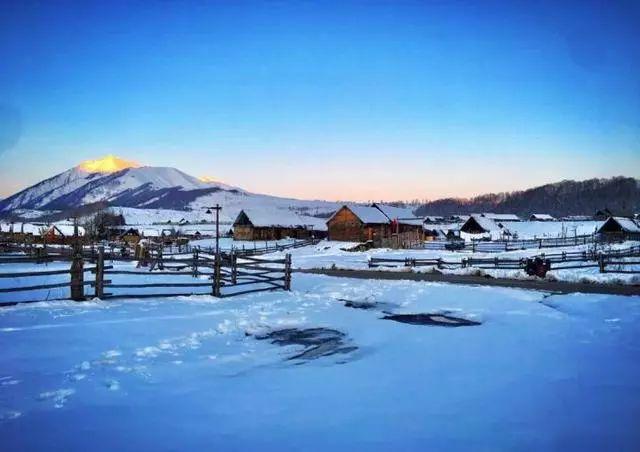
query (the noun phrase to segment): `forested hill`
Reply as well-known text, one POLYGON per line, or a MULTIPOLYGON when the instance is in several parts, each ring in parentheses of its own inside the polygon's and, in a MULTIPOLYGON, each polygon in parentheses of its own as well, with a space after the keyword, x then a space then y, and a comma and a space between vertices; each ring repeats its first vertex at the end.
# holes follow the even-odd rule
POLYGON ((624 215, 640 212, 640 180, 629 177, 616 177, 608 179, 591 179, 583 181, 568 180, 515 192, 483 195, 468 199, 444 198, 420 205, 416 211, 417 215, 440 215, 465 214, 479 212, 514 213, 524 217, 534 213, 547 213, 555 216, 574 215, 593 215, 597 210, 607 208, 615 214, 624 215))

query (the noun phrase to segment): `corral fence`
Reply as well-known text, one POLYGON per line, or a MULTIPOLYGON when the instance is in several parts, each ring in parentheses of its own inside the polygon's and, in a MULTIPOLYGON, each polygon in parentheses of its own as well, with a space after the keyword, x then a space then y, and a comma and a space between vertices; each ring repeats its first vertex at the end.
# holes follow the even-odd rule
MULTIPOLYGON (((0 273, 0 278, 23 278, 37 282, 49 276, 69 276, 65 281, 45 284, 28 283, 14 287, 0 288, 0 295, 42 291, 70 287, 69 297, 54 298, 81 301, 91 298, 109 299, 114 298, 152 298, 199 295, 211 295, 221 298, 250 293, 277 290, 291 290, 291 255, 287 254, 281 259, 266 259, 231 253, 206 254, 196 249, 189 255, 175 256, 165 256, 161 253, 133 264, 134 259, 113 256, 109 257, 103 247, 98 247, 93 264, 86 265, 84 253, 78 250, 74 256, 56 255, 29 257, 22 255, 6 255, 0 258, 0 264, 41 264, 54 263, 70 267, 58 269, 0 273)), ((0 300, 0 306, 52 300, 49 298, 18 300, 0 300)))
MULTIPOLYGON (((264 242, 264 245, 253 240, 252 245, 233 246, 229 249, 221 249, 221 253, 229 255, 233 253, 237 255, 252 256, 261 255, 276 252, 281 252, 290 249, 295 249, 317 244, 322 240, 314 238, 297 240, 287 243, 274 243, 264 242)), ((203 253, 215 254, 215 247, 205 247, 197 245, 188 245, 165 246, 164 251, 165 255, 190 253, 196 250, 203 253)))
MULTIPOLYGON (((75 253, 73 245, 61 245, 5 242, 1 242, 0 247, 0 256, 4 254, 21 253, 34 257, 47 256, 64 257, 71 258, 75 253)), ((252 245, 233 246, 229 249, 221 249, 220 252, 224 255, 233 254, 247 256, 254 256, 304 247, 318 244, 321 239, 304 239, 286 243, 272 243, 266 242, 262 244, 253 241, 252 245)), ((120 260, 129 258, 135 261, 136 247, 124 242, 98 243, 91 242, 82 245, 81 251, 84 258, 95 260, 98 254, 98 247, 103 246, 106 258, 120 260)), ((162 248, 164 256, 175 255, 180 255, 192 253, 196 250, 201 253, 215 254, 215 247, 192 246, 188 244, 182 245, 164 245, 153 243, 148 243, 147 248, 155 250, 162 248)))
MULTIPOLYGON (((488 240, 474 239, 470 241, 459 241, 456 250, 477 252, 492 253, 532 249, 555 248, 590 244, 596 242, 598 238, 593 234, 568 237, 528 239, 518 240, 488 240)), ((445 250, 452 242, 444 240, 425 241, 422 245, 418 245, 413 249, 438 250, 445 250)))
POLYGON ((369 268, 386 267, 396 268, 401 267, 419 267, 430 266, 442 269, 467 268, 524 270, 528 260, 538 258, 551 263, 551 269, 556 270, 597 267, 601 273, 640 273, 640 270, 633 268, 640 264, 639 260, 625 260, 625 258, 640 257, 640 245, 626 248, 604 252, 584 251, 549 253, 545 253, 533 256, 520 258, 464 258, 458 261, 448 261, 441 258, 434 259, 406 258, 369 258, 369 268))

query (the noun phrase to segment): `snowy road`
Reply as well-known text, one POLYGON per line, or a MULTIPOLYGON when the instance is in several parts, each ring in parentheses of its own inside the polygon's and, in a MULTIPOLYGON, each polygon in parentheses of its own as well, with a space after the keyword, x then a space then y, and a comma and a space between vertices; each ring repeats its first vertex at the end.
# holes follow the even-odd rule
POLYGON ((0 435, 4 450, 195 450, 551 450, 634 450, 640 443, 637 421, 640 403, 640 298, 603 295, 553 295, 516 289, 460 286, 408 281, 370 281, 296 274, 293 291, 257 294, 220 301, 207 296, 149 301, 133 300, 76 304, 64 301, 0 309, 0 435), (453 328, 407 324, 381 318, 388 314, 443 313, 482 324, 453 328), (296 338, 289 334, 268 335, 283 329, 305 333, 296 338))

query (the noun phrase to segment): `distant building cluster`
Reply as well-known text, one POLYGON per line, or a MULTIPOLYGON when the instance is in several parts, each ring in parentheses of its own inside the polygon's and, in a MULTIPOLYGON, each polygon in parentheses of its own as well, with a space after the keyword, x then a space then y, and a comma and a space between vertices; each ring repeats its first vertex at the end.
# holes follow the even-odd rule
MULTIPOLYGON (((467 215, 433 216, 416 216, 411 208, 375 203, 365 205, 353 203, 344 205, 327 218, 300 215, 292 209, 272 208, 246 208, 240 211, 231 225, 227 224, 220 231, 221 235, 232 236, 235 240, 262 241, 311 238, 350 242, 368 242, 377 247, 407 247, 413 243, 431 240, 461 240, 467 237, 483 237, 493 239, 505 239, 514 238, 509 225, 519 222, 561 222, 599 221, 603 223, 596 232, 612 236, 616 234, 640 234, 640 223, 637 215, 633 217, 616 216, 606 209, 597 211, 593 216, 569 216, 557 218, 545 213, 534 213, 524 219, 515 214, 486 212, 467 215)), ((149 225, 109 225, 102 228, 98 238, 130 244, 135 244, 144 239, 155 242, 180 243, 215 236, 215 225, 210 222, 191 222, 183 218, 178 221, 149 225)), ((74 226, 67 221, 50 224, 20 222, 0 223, 0 236, 25 241, 48 243, 68 243, 74 235, 74 226)), ((82 237, 95 234, 79 225, 78 236, 82 237)))

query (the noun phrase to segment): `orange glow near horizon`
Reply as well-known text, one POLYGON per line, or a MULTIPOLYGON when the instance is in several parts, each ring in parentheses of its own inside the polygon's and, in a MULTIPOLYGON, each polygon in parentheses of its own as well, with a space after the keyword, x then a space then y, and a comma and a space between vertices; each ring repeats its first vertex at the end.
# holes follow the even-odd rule
POLYGON ((78 165, 78 168, 84 171, 92 173, 113 173, 128 168, 136 168, 142 166, 138 163, 133 161, 125 160, 110 154, 100 159, 92 160, 87 160, 78 165))

